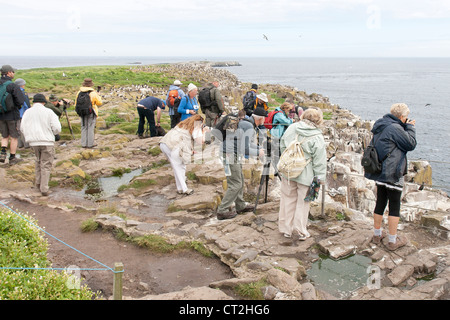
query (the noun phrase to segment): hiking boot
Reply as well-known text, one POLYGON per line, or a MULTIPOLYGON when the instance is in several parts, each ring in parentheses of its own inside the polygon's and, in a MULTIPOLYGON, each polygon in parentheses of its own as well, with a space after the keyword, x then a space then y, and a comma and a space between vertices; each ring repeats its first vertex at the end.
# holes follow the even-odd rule
POLYGON ((217 219, 219 220, 230 219, 234 218, 237 214, 238 213, 234 210, 230 210, 227 212, 218 212, 217 215, 217 219))
POLYGON ((185 191, 181 193, 185 195, 189 195, 193 194, 194 190, 192 189, 188 189, 185 191))
POLYGON ((0 162, 3 163, 5 162, 7 155, 7 154, 2 152, 1 154, 0 152, 0 162))
POLYGON ((9 161, 9 165, 13 165, 18 163, 22 161, 24 161, 20 158, 15 157, 11 159, 10 157, 9 161))
POLYGON ((237 214, 240 214, 246 212, 250 212, 254 210, 255 208, 255 206, 251 204, 247 203, 246 202, 246 206, 242 209, 238 210, 236 210, 237 214))
POLYGON ((386 233, 383 229, 381 236, 375 236, 375 234, 372 238, 371 242, 377 245, 379 245, 381 243, 382 239, 386 237, 386 233))
POLYGON ((406 237, 397 235, 395 243, 391 242, 388 242, 387 247, 389 250, 393 251, 407 244, 407 240, 406 237))

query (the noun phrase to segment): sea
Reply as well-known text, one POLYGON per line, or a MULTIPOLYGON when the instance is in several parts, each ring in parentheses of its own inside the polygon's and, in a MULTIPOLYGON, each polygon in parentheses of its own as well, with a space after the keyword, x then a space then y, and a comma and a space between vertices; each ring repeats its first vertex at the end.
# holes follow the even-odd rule
POLYGON ((423 159, 430 162, 433 172, 433 187, 450 192, 450 129, 448 113, 450 109, 450 58, 286 58, 214 57, 105 57, 17 57, 0 57, 0 64, 9 64, 18 69, 104 65, 121 65, 152 64, 194 61, 238 61, 240 66, 226 67, 243 82, 262 84, 266 83, 288 85, 309 94, 317 93, 328 97, 331 103, 351 111, 365 120, 375 121, 388 113, 393 103, 402 102, 407 104, 411 111, 409 118, 416 120, 417 148, 408 154, 409 160, 423 159))

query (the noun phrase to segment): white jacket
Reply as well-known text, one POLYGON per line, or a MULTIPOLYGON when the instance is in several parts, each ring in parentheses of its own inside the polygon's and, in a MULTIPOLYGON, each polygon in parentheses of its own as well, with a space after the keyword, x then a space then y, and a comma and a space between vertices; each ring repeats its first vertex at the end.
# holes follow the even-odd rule
POLYGON ((31 146, 53 146, 55 141, 55 135, 61 133, 61 125, 59 119, 53 111, 40 103, 34 103, 32 107, 26 110, 22 118, 20 129, 24 136, 26 142, 31 146))

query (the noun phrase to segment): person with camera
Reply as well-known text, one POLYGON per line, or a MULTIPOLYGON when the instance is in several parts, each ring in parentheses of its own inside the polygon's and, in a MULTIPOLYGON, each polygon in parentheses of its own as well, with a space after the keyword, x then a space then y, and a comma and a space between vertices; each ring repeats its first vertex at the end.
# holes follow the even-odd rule
POLYGON ((64 110, 64 103, 63 101, 58 99, 55 95, 51 94, 49 98, 49 101, 44 106, 50 109, 60 118, 64 110))
POLYGON ((101 87, 97 87, 97 91, 95 91, 93 82, 91 78, 85 78, 76 97, 75 102, 75 109, 77 113, 81 119, 81 146, 84 148, 92 148, 96 146, 95 142, 95 132, 96 120, 98 116, 98 107, 102 105, 102 99, 98 93, 101 87))
POLYGON ((386 235, 381 228, 384 212, 389 201, 388 232, 388 241, 387 248, 392 251, 404 246, 407 242, 406 237, 397 235, 397 227, 399 222, 401 198, 404 182, 403 176, 407 173, 407 152, 414 150, 417 144, 416 137, 415 120, 409 120, 408 117, 410 110, 406 104, 402 103, 396 103, 391 106, 390 113, 377 120, 372 128, 373 138, 375 142, 374 146, 377 152, 379 159, 385 159, 382 164, 381 172, 375 173, 365 173, 365 177, 375 181, 377 188, 377 199, 374 214, 374 235, 371 241, 376 244, 380 244, 386 235))
POLYGON ((61 124, 56 114, 51 110, 43 106, 48 102, 43 94, 36 94, 33 99, 33 105, 24 114, 21 123, 20 129, 26 141, 33 150, 36 156, 35 169, 35 185, 40 191, 43 196, 47 196, 49 192, 49 188, 48 184, 50 179, 50 175, 54 159, 55 149, 54 144, 55 140, 55 136, 61 132, 61 124))
POLYGON ((223 142, 223 158, 225 172, 227 183, 227 189, 221 203, 217 209, 217 218, 220 220, 234 218, 237 214, 246 212, 253 211, 255 207, 244 200, 244 178, 242 168, 242 162, 244 158, 249 156, 263 158, 266 153, 263 147, 254 142, 259 135, 259 141, 264 140, 265 131, 264 122, 267 112, 262 108, 256 108, 249 119, 241 119, 238 123, 236 131, 232 134, 225 131, 225 138, 222 138, 222 133, 216 132, 215 128, 213 134, 223 142))

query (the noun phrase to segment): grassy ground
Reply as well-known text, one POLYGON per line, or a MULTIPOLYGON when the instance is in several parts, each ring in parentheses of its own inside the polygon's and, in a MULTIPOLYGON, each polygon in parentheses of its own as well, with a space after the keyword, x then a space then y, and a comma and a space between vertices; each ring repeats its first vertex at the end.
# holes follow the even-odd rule
POLYGON ((21 78, 25 79, 27 83, 26 88, 28 92, 33 93, 42 92, 51 93, 59 95, 75 95, 85 78, 92 78, 95 86, 123 86, 135 84, 145 85, 146 84, 155 87, 168 87, 175 79, 156 73, 152 73, 140 71, 138 72, 131 67, 123 66, 90 66, 88 67, 41 68, 18 70, 15 76, 16 79, 21 78))

